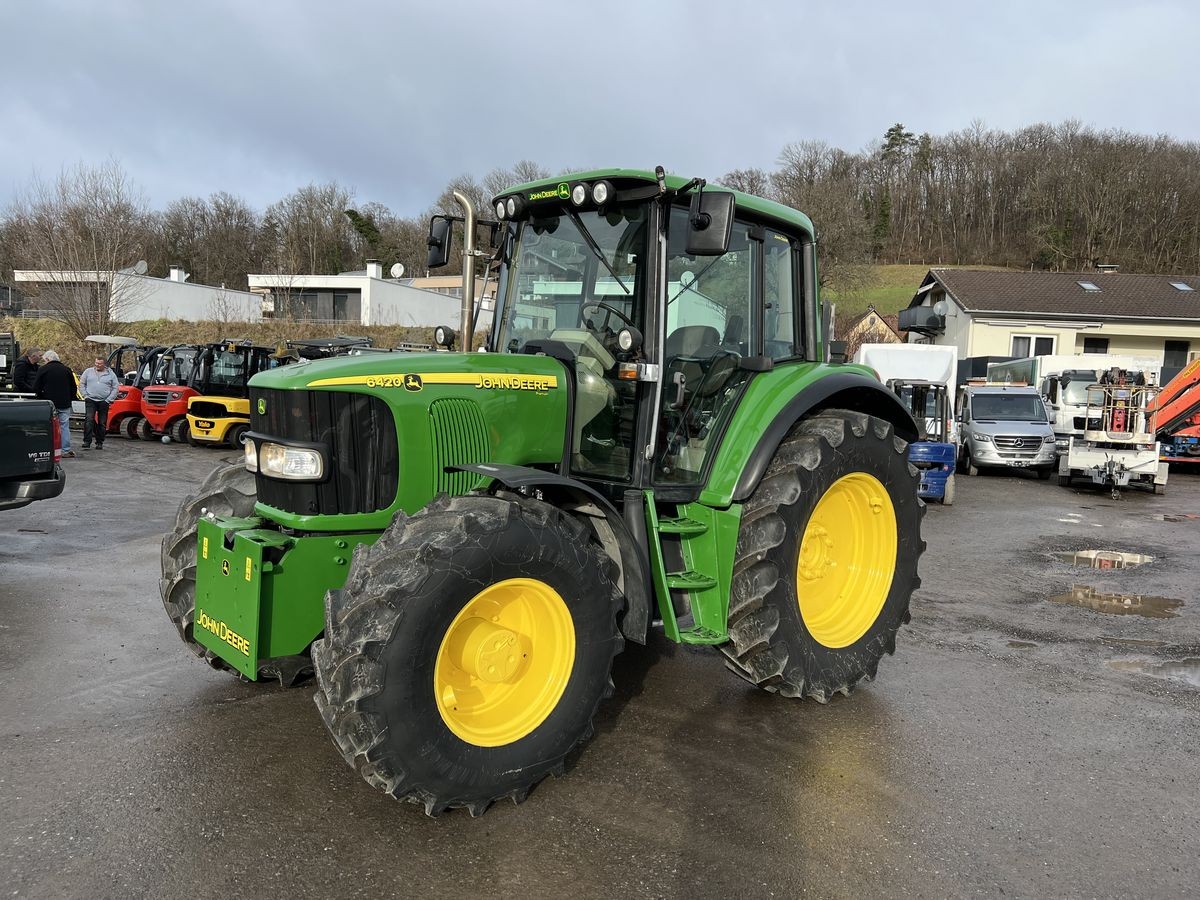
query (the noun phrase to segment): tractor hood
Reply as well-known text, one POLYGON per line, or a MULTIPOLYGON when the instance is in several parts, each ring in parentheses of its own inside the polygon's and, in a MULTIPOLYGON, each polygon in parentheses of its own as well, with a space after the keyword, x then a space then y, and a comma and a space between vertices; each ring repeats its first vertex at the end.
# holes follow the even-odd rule
POLYGON ((459 470, 459 466, 490 463, 556 468, 564 458, 570 391, 567 370, 557 359, 533 355, 435 352, 419 353, 395 352, 295 363, 253 376, 250 383, 251 439, 319 449, 326 463, 321 479, 309 483, 284 481, 260 471, 257 481, 259 514, 282 524, 306 530, 339 531, 383 529, 399 509, 413 514, 439 493, 460 494, 480 485, 480 476, 459 470))
POLYGON ((398 352, 336 358, 309 362, 303 361, 258 374, 250 382, 252 387, 261 389, 290 390, 328 389, 379 392, 384 395, 397 390, 413 394, 432 388, 469 388, 480 400, 486 393, 514 391, 566 395, 567 386, 564 368, 557 360, 545 356, 473 353, 416 353, 398 352))

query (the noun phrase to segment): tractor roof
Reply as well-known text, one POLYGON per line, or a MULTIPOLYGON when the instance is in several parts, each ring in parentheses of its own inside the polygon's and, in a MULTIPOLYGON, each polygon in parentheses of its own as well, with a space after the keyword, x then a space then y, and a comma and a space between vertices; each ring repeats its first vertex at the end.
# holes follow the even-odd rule
MULTIPOLYGON (((564 182, 591 181, 601 179, 637 181, 653 184, 658 180, 654 172, 645 170, 610 168, 561 175, 513 186, 496 197, 519 192, 532 192, 564 182)), ((738 191, 732 190, 738 207, 789 226, 801 228, 810 235, 815 234, 812 220, 802 212, 776 202, 738 191)), ((668 174, 665 179, 668 189, 677 190, 688 183, 691 179, 668 174)), ((721 187, 714 183, 705 187, 721 187)))

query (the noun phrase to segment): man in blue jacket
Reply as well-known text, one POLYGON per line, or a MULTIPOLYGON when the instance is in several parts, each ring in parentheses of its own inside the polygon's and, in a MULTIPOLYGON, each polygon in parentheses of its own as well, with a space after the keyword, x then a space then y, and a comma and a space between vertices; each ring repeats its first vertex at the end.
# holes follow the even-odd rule
POLYGON ((94 438, 97 450, 102 449, 106 434, 109 405, 116 399, 119 389, 119 381, 113 371, 108 368, 104 357, 95 357, 93 367, 86 369, 80 378, 79 391, 85 402, 85 414, 84 433, 82 449, 89 450, 94 438))

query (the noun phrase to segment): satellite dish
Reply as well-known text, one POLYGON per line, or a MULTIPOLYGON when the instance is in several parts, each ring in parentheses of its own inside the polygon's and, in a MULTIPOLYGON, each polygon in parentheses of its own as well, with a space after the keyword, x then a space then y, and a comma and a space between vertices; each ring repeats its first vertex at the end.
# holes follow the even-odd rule
POLYGON ((391 266, 390 271, 391 277, 395 279, 401 278, 404 272, 404 266, 398 262, 391 266))
POLYGON ((682 272, 679 279, 681 286, 687 287, 694 283, 695 279, 695 274, 689 270, 682 272))
POLYGON ((944 299, 934 303, 933 310, 938 316, 945 317, 948 313, 950 309, 950 302, 944 299))
POLYGON ((147 261, 143 259, 136 262, 133 268, 134 274, 141 275, 145 275, 148 270, 148 266, 147 261))

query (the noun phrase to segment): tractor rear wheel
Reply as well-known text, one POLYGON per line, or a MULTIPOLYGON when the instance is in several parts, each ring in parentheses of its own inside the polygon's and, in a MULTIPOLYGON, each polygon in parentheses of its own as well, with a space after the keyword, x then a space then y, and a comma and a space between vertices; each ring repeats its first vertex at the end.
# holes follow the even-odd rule
POLYGON ((780 446, 761 483, 744 506, 737 546, 729 614, 729 642, 721 647, 733 671, 761 688, 792 697, 811 697, 823 703, 836 693, 848 694, 859 680, 874 678, 881 656, 894 652, 897 629, 908 620, 910 595, 920 584, 916 567, 925 545, 919 534, 924 505, 917 496, 917 473, 907 462, 907 445, 884 420, 853 411, 828 410, 800 423, 780 446))
MULTIPOLYGON (((203 511, 222 516, 246 517, 252 515, 256 501, 255 478, 240 461, 222 463, 209 474, 196 493, 185 498, 178 510, 174 527, 163 539, 161 549, 161 566, 160 593, 166 611, 188 649, 217 669, 228 669, 227 665, 207 648, 196 641, 193 635, 196 583, 197 523, 203 511)), ((261 674, 277 677, 285 687, 293 683, 304 673, 311 671, 311 662, 306 656, 272 660, 261 668, 261 674)))
POLYGON ((546 775, 563 773, 565 756, 592 736, 592 719, 600 701, 612 693, 611 660, 624 644, 615 622, 621 602, 615 584, 615 566, 584 524, 551 505, 517 495, 440 497, 412 517, 399 515, 373 546, 356 550, 344 589, 328 592, 324 635, 312 648, 319 689, 314 700, 342 756, 371 783, 394 797, 422 804, 430 816, 452 807, 465 807, 475 817, 493 802, 506 796, 519 803, 546 775))

